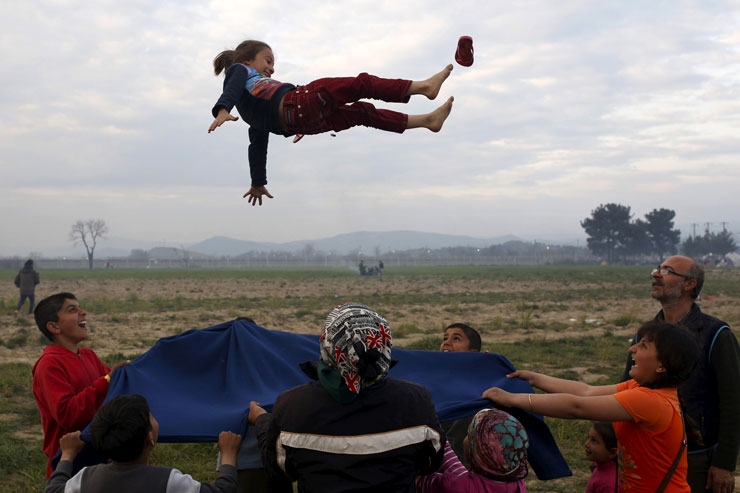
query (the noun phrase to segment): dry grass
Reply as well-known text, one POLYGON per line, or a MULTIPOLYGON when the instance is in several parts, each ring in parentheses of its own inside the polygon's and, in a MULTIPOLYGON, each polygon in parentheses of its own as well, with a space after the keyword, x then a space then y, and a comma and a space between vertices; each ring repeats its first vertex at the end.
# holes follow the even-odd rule
MULTIPOLYGON (((481 329, 485 349, 503 353, 517 366, 550 369, 593 382, 613 378, 623 362, 628 340, 641 322, 654 316, 660 306, 649 298, 649 268, 592 267, 505 267, 390 269, 381 277, 362 277, 348 270, 281 271, 259 270, 223 271, 54 271, 41 273, 42 282, 37 291, 37 299, 59 291, 73 291, 89 313, 90 338, 85 342, 103 358, 137 355, 146 351, 157 339, 193 328, 203 328, 245 315, 265 327, 301 333, 318 333, 326 313, 335 305, 347 301, 360 301, 374 308, 391 322, 396 347, 438 349, 444 326, 454 322, 465 322, 481 329), (560 347, 583 339, 611 341, 612 349, 560 347), (570 354, 546 354, 550 348, 570 354), (524 341, 537 350, 518 344, 524 341)), ((0 316, 0 362, 30 365, 39 357, 45 343, 30 317, 12 315, 18 295, 11 281, 16 272, 1 271, 0 300, 4 309, 0 316)), ((582 491, 589 471, 580 451, 586 424, 560 420, 551 427, 574 471, 574 477, 545 483, 530 480, 530 491, 582 491)), ((740 269, 708 270, 702 309, 740 328, 740 269)), ((32 397, 22 391, 3 389, 4 395, 24 401, 9 410, 0 407, 0 430, 9 430, 4 438, 22 441, 32 457, 40 456, 40 428, 32 397), (31 414, 13 425, 19 414, 31 414)), ((21 470, 19 484, 38 484, 38 473, 21 470)), ((203 466, 206 481, 213 467, 210 461, 203 466)), ((9 488, 0 479, 0 490, 9 488)), ((191 464, 180 466, 190 472, 191 464)), ((165 461, 177 460, 176 453, 165 461)), ((210 448, 203 453, 210 458, 210 448)))
MULTIPOLYGON (((212 279, 200 271, 198 278, 188 278, 186 270, 179 277, 162 278, 153 270, 151 278, 76 278, 71 274, 44 282, 38 287, 37 300, 58 291, 73 291, 89 313, 88 321, 91 332, 87 344, 102 356, 115 353, 142 353, 158 338, 179 333, 186 329, 207 327, 240 316, 249 316, 265 327, 301 333, 317 333, 324 317, 334 304, 352 300, 365 302, 387 317, 394 327, 411 327, 417 329, 397 344, 402 346, 428 334, 438 334, 449 322, 464 321, 482 329, 487 342, 513 342, 532 337, 550 339, 573 337, 576 333, 598 335, 608 331, 627 334, 633 333, 637 322, 653 316, 658 305, 648 297, 649 285, 647 281, 632 294, 618 284, 611 285, 598 278, 592 282, 564 283, 561 279, 520 281, 498 276, 460 277, 449 271, 442 275, 410 273, 396 275, 388 271, 383 277, 362 277, 351 274, 306 276, 292 279, 246 271, 231 276, 212 279), (614 324, 626 315, 631 322, 623 325, 614 324)), ((12 313, 18 292, 10 282, 0 284, 0 299, 6 300, 4 313, 0 314, 0 340, 7 341, 26 333, 27 343, 11 349, 0 347, 0 361, 34 362, 42 346, 32 318, 23 315, 17 320, 12 313)), ((710 303, 712 313, 732 319, 737 319, 736 298, 710 303)))

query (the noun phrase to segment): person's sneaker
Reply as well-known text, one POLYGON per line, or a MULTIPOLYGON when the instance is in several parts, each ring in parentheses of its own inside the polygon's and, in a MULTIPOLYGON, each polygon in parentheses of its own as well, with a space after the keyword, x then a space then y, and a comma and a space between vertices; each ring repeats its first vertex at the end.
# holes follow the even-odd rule
POLYGON ((17 310, 15 310, 14 314, 17 318, 20 314, 21 313, 17 310))

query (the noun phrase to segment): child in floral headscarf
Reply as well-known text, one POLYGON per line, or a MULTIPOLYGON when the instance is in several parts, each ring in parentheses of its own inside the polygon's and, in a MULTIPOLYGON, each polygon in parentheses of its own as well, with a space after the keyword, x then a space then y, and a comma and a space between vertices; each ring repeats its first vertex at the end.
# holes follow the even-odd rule
POLYGON ((471 463, 468 471, 457 457, 447 441, 443 463, 438 472, 425 476, 418 476, 416 483, 416 491, 422 493, 526 493, 526 486, 524 480, 528 472, 526 460, 529 441, 526 431, 518 420, 506 412, 496 409, 483 409, 476 414, 468 429, 468 435, 464 442, 466 459, 471 463))

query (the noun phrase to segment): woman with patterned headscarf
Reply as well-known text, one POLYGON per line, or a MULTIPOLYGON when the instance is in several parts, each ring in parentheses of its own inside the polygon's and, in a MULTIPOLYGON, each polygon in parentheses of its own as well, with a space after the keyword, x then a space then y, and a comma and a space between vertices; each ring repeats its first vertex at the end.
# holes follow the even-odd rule
POLYGON ((392 337, 389 323, 372 309, 359 303, 347 303, 334 308, 327 317, 320 338, 320 360, 316 363, 304 363, 301 367, 313 381, 284 392, 278 396, 270 414, 255 403, 250 404, 249 423, 255 425, 264 463, 273 474, 282 474, 298 482, 298 491, 377 491, 382 485, 384 492, 408 492, 413 485, 416 475, 436 471, 441 464, 445 439, 429 392, 418 384, 386 377, 394 363, 391 359, 392 337))
POLYGON ((444 461, 439 471, 426 476, 420 476, 416 481, 417 493, 526 493, 525 478, 528 472, 527 461, 528 436, 523 426, 516 418, 505 412, 497 409, 483 409, 475 415, 468 428, 468 434, 464 441, 465 454, 470 466, 470 471, 462 464, 448 442, 445 447, 444 461))

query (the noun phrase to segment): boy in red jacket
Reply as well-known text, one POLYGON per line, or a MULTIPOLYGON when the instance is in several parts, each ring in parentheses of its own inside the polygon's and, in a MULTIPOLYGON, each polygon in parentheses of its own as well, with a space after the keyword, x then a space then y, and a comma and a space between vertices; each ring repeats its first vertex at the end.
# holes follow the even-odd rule
MULTIPOLYGON (((45 298, 37 306, 34 312, 35 320, 39 330, 53 343, 46 347, 33 368, 33 393, 41 415, 41 423, 44 431, 43 450, 48 457, 47 479, 53 471, 52 460, 58 451, 60 438, 67 433, 85 428, 91 421, 106 396, 112 372, 129 361, 119 363, 111 369, 101 362, 93 350, 78 345, 88 337, 86 314, 72 293, 63 292, 45 298)), ((74 464, 78 469, 87 464, 74 464)), ((85 454, 79 458, 84 461, 85 454)))

